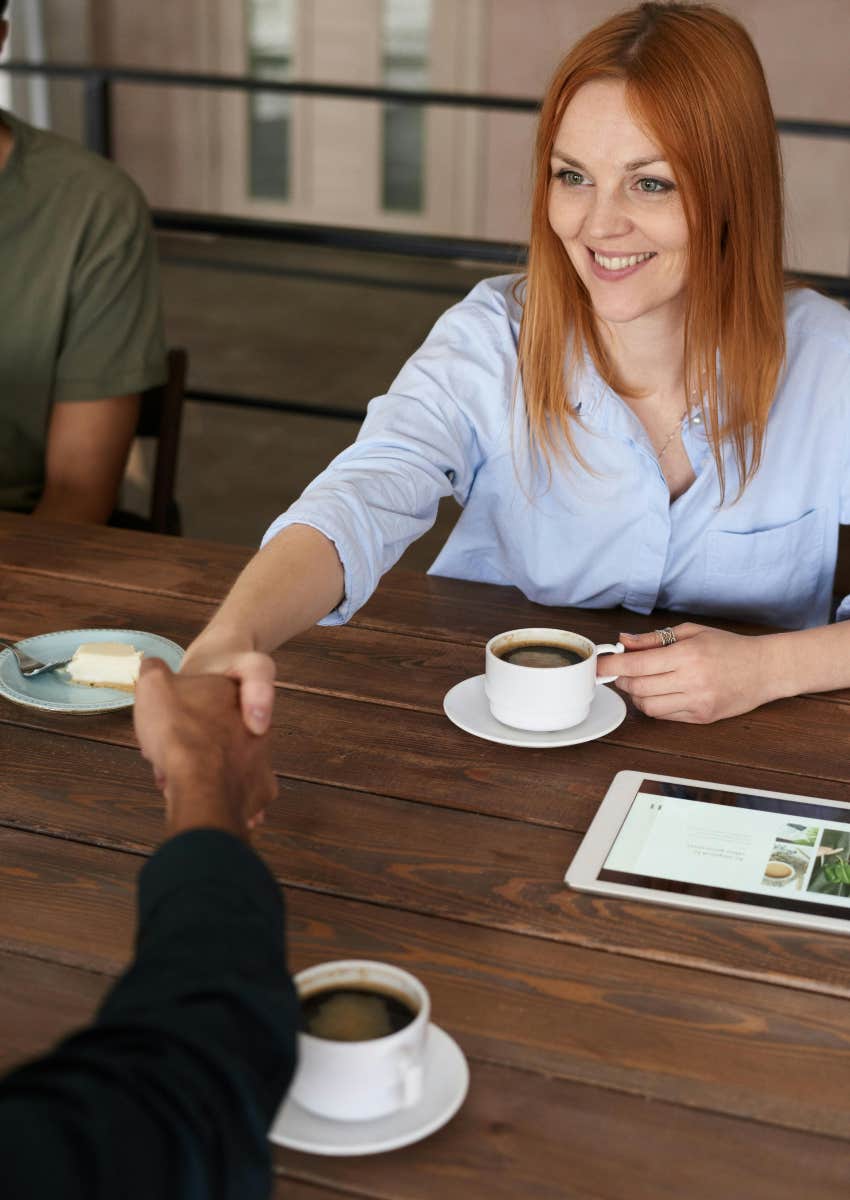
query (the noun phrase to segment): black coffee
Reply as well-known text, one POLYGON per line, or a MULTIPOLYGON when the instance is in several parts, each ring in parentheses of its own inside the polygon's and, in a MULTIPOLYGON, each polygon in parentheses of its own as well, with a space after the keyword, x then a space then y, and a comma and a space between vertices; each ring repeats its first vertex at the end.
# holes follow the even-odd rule
POLYGON ((392 992, 386 992, 375 988, 330 987, 303 998, 301 1004, 303 1030, 317 1037, 337 1041, 363 1041, 384 1037, 403 1029, 413 1021, 417 1014, 408 1002, 392 992))
POLYGON ((495 651, 496 656, 504 661, 515 665, 539 668, 560 667, 577 664, 587 659, 589 654, 555 643, 516 643, 495 651))

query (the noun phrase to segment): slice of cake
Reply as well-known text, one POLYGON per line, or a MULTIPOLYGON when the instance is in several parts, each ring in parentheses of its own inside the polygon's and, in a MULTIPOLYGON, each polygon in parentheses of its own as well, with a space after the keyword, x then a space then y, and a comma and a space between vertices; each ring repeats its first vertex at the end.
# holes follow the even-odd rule
POLYGON ((139 673, 143 653, 127 643, 102 642, 81 644, 76 650, 66 669, 73 683, 93 687, 102 687, 134 692, 139 673))

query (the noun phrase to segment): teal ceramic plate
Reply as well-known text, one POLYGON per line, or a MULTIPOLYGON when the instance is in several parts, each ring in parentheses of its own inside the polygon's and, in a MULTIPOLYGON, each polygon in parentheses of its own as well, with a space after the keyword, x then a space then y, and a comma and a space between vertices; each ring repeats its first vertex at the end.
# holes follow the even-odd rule
MULTIPOLYGON (((28 680, 22 677, 11 649, 4 649, 0 654, 0 695, 16 703, 46 711, 79 714, 105 712, 133 706, 133 694, 114 689, 92 688, 73 684, 62 668, 28 680)), ((70 658, 80 644, 95 642, 128 642, 149 657, 160 657, 176 672, 183 658, 183 650, 175 643, 158 635, 134 630, 116 629, 77 629, 34 636, 15 643, 20 649, 45 662, 70 658)))

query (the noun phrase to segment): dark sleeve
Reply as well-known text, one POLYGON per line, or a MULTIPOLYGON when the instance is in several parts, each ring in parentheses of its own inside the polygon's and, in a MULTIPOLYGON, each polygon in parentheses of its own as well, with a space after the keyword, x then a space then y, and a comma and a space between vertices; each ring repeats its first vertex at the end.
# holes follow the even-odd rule
POLYGON ((3 1194, 18 1200, 138 1200, 253 1200, 268 1197, 271 1181, 267 1130, 294 1070, 297 1011, 293 987, 286 968, 282 898, 276 882, 258 857, 235 837, 212 829, 184 833, 165 844, 144 867, 139 882, 139 924, 136 960, 111 991, 91 1027, 68 1039, 49 1055, 14 1072, 0 1084, 0 1158, 3 1194))

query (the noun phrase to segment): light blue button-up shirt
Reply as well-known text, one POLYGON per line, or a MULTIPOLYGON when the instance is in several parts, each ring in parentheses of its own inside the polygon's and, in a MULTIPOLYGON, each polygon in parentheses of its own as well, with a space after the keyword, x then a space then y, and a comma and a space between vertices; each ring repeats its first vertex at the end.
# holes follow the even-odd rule
MULTIPOLYGON (((434 524, 439 499, 452 493, 464 511, 430 570, 437 575, 517 586, 531 600, 550 605, 624 608, 646 614, 656 607, 800 628, 830 621, 839 523, 850 523, 850 312, 809 290, 789 293, 786 312, 787 358, 768 423, 762 466, 736 502, 738 476, 731 451, 726 456, 727 499, 722 506, 715 464, 703 425, 686 421, 681 434, 696 477, 689 489, 673 501, 646 431, 629 407, 603 382, 588 358, 570 395, 580 414, 575 438, 592 474, 570 459, 555 467, 549 479, 529 461, 522 388, 512 405, 521 310, 513 292, 516 276, 485 280, 440 319, 423 345, 407 362, 387 394, 373 400, 355 444, 338 456, 266 533, 264 542, 293 522, 316 527, 335 544, 345 572, 345 599, 324 622, 343 623, 362 605, 409 544, 434 524)), ((837 618, 850 617, 850 596, 838 608, 837 618)))

